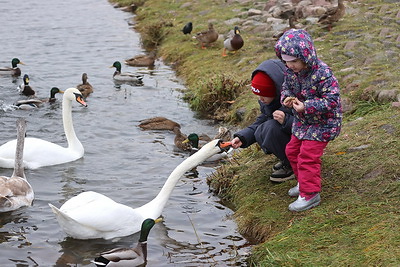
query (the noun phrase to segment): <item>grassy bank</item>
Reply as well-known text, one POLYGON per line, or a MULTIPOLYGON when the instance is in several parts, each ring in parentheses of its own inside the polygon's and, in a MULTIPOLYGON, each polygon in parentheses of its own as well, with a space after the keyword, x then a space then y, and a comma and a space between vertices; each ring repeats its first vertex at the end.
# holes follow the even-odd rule
MULTIPOLYGON (((399 229, 400 213, 400 111, 390 103, 395 100, 389 94, 395 90, 400 92, 399 43, 400 2, 391 0, 365 0, 361 1, 346 1, 347 15, 329 32, 314 24, 307 26, 314 39, 320 57, 331 66, 340 83, 347 111, 343 129, 339 138, 329 144, 323 157, 323 181, 322 204, 317 208, 301 213, 290 213, 286 207, 294 200, 287 197, 287 190, 296 183, 271 184, 268 179, 276 159, 272 156, 263 154, 256 145, 245 150, 219 169, 213 177, 209 177, 210 187, 221 197, 233 203, 235 210, 235 217, 240 232, 255 244, 249 265, 262 266, 400 266, 400 233, 399 229)), ((217 120, 241 126, 247 125, 258 113, 258 104, 247 86, 252 70, 265 59, 276 57, 273 48, 274 42, 269 33, 257 31, 257 25, 243 22, 250 20, 246 15, 249 8, 260 7, 251 1, 238 2, 217 0, 185 1, 164 1, 148 0, 140 3, 136 15, 137 30, 141 32, 143 44, 149 49, 157 49, 158 54, 164 61, 173 66, 179 76, 184 79, 187 88, 186 97, 193 109, 217 120), (189 20, 194 24, 193 34, 206 29, 208 22, 212 22, 220 34, 225 34, 235 26, 227 22, 234 18, 241 18, 241 32, 246 44, 238 53, 222 57, 222 39, 207 49, 201 49, 198 43, 189 36, 182 34, 181 29, 189 20), (242 110, 244 115, 238 117, 237 110, 242 110)), ((133 1, 124 1, 125 6, 133 1)))

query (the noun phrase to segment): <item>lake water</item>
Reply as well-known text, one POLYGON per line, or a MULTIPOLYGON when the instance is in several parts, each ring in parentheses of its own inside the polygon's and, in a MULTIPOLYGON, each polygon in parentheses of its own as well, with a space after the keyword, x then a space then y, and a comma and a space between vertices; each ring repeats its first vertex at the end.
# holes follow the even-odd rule
MULTIPOLYGON (((112 80, 113 69, 109 68, 116 59, 120 61, 145 52, 140 45, 140 36, 128 26, 133 15, 114 8, 105 0, 42 1, 0 0, 0 66, 9 66, 12 58, 16 57, 26 64, 21 66, 22 73, 30 75, 30 84, 40 98, 48 97, 51 86, 56 86, 63 90, 81 83, 81 74, 86 71, 95 91, 87 100, 88 108, 73 103, 73 120, 76 133, 85 148, 85 154, 83 158, 74 162, 26 171, 26 175, 35 192, 35 199, 32 207, 24 208, 13 212, 0 214, 0 266, 95 266, 90 261, 100 252, 116 247, 126 247, 136 245, 138 234, 114 240, 77 240, 67 237, 61 229, 47 203, 60 207, 67 200, 81 192, 92 190, 106 195, 118 202, 134 207, 138 207, 154 198, 175 166, 182 162, 188 155, 174 149, 172 133, 164 131, 143 131, 137 126, 140 120, 155 116, 165 116, 180 123, 184 133, 198 132, 215 135, 218 127, 209 121, 198 119, 181 99, 180 91, 185 88, 169 67, 158 60, 153 71, 123 65, 122 71, 144 72, 144 86, 137 87, 126 85, 116 87, 112 80)), ((148 249, 149 253, 147 266, 245 266, 245 259, 249 249, 248 243, 236 230, 236 226, 231 217, 232 211, 220 203, 219 199, 208 192, 206 177, 214 171, 214 167, 198 166, 195 172, 187 173, 178 183, 162 214, 164 221, 154 227, 149 236, 148 249)), ((44 106, 36 110, 17 110, 11 105, 21 97, 16 88, 23 80, 0 76, 0 145, 16 137, 15 121, 19 116, 27 119, 27 135, 40 138, 65 146, 66 142, 61 119, 61 95, 57 95, 58 103, 44 106)), ((0 169, 0 175, 10 176, 13 169, 0 169)))

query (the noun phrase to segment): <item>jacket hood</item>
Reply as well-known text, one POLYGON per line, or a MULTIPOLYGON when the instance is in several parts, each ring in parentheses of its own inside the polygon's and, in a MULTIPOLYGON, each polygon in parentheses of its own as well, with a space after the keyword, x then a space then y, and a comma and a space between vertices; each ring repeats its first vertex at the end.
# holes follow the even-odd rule
POLYGON ((282 88, 282 84, 284 80, 284 73, 286 69, 286 67, 280 60, 276 59, 271 59, 263 61, 253 72, 252 75, 252 80, 253 78, 257 72, 261 71, 267 74, 274 82, 276 89, 276 95, 280 95, 281 90, 282 88))
POLYGON ((275 46, 276 55, 282 60, 282 54, 289 55, 300 59, 306 63, 310 68, 315 68, 318 63, 318 59, 314 43, 310 35, 305 30, 301 29, 290 29, 283 34, 277 42, 275 46))

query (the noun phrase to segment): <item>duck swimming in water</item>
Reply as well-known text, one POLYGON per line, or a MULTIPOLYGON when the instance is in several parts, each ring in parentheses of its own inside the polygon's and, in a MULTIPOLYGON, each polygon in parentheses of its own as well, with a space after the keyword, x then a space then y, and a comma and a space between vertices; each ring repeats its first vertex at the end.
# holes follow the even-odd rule
POLYGON ((62 91, 57 87, 52 87, 50 91, 50 97, 48 98, 40 99, 36 98, 32 98, 23 100, 19 100, 13 104, 19 108, 19 109, 28 110, 40 107, 41 106, 45 103, 54 103, 57 99, 55 95, 58 93, 65 93, 62 91))
POLYGON ((17 64, 26 65, 17 58, 13 58, 11 62, 12 67, 6 67, 0 68, 0 75, 6 75, 19 76, 21 75, 21 71, 19 67, 16 65, 19 65, 17 64))
POLYGON ((84 99, 85 100, 92 92, 93 94, 93 86, 86 80, 88 80, 88 76, 87 73, 83 73, 82 76, 82 84, 77 85, 77 87, 76 87, 81 93, 84 99))
POLYGON ((21 94, 22 94, 29 97, 34 97, 36 92, 33 89, 30 85, 29 82, 30 82, 29 75, 27 74, 25 74, 23 78, 23 84, 19 85, 18 88, 21 94))
POLYGON ((150 231, 154 225, 162 220, 161 218, 154 220, 150 218, 144 220, 141 227, 139 240, 135 248, 117 248, 101 253, 99 257, 96 257, 93 262, 97 267, 106 266, 131 266, 129 267, 137 266, 141 266, 147 262, 147 241, 150 231))
POLYGON ((116 83, 126 83, 136 85, 143 85, 143 80, 142 82, 143 76, 144 75, 140 75, 128 72, 121 72, 122 65, 121 64, 119 61, 115 61, 111 67, 110 65, 110 68, 114 68, 116 69, 113 75, 113 78, 116 83))

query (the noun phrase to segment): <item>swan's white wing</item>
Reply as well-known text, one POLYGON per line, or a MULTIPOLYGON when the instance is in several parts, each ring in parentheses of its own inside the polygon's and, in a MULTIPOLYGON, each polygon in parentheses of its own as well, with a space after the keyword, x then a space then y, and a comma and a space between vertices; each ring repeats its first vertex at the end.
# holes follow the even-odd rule
POLYGON ((105 196, 95 192, 84 192, 75 197, 72 198, 62 205, 60 209, 56 210, 52 207, 54 212, 57 216, 58 221, 66 233, 72 237, 85 239, 88 238, 93 238, 92 233, 98 238, 100 236, 107 239, 119 236, 125 236, 140 231, 140 221, 143 220, 141 215, 136 213, 135 210, 125 205, 120 204, 105 196))
MULTIPOLYGON (((24 164, 26 168, 33 169, 44 166, 49 166, 63 163, 72 161, 82 157, 82 155, 62 146, 41 139, 35 138, 29 137, 31 138, 25 138, 24 153, 24 164)), ((16 138, 0 146, 0 158, 14 161, 16 142, 16 138)), ((6 166, 0 166, 1 167, 8 167, 6 166)))

